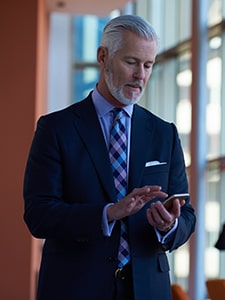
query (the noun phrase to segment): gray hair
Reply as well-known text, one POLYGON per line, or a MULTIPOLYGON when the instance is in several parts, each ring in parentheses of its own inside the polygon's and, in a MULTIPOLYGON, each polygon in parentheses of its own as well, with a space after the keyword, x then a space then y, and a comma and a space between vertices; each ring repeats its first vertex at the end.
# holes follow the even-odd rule
POLYGON ((122 48, 123 44, 123 34, 125 30, 132 32, 137 35, 146 39, 147 40, 155 41, 158 47, 159 40, 158 42, 158 37, 154 29, 151 24, 139 16, 135 15, 122 15, 111 20, 107 23, 104 29, 101 42, 101 46, 108 47, 109 55, 112 56, 116 53, 115 52, 122 48))

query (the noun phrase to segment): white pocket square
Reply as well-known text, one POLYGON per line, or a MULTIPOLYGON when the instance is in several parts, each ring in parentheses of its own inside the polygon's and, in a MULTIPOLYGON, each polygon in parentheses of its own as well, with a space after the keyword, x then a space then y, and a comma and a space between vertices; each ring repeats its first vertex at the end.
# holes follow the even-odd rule
POLYGON ((152 161, 148 161, 150 162, 146 162, 145 167, 147 167, 161 165, 167 164, 167 162, 152 161))

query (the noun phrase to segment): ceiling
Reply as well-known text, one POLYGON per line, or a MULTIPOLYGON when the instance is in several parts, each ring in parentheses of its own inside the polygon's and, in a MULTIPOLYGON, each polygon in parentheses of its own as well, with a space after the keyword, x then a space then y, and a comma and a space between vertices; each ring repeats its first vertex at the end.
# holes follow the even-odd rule
POLYGON ((46 1, 47 9, 50 12, 58 12, 74 14, 92 14, 100 16, 106 16, 112 11, 116 9, 122 9, 129 2, 131 1, 127 0, 44 0, 46 1))

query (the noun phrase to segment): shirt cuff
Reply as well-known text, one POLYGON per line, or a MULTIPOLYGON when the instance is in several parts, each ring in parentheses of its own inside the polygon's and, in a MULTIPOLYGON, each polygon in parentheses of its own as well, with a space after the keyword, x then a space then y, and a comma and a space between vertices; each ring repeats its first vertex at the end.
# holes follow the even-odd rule
POLYGON ((108 222, 107 215, 107 208, 112 205, 114 205, 114 203, 110 203, 106 205, 103 210, 102 219, 102 225, 103 235, 109 237, 110 237, 116 221, 115 220, 111 222, 108 222))
POLYGON ((175 230, 177 229, 178 223, 178 219, 175 219, 175 222, 173 227, 164 235, 163 235, 155 228, 154 228, 159 242, 163 244, 167 243, 168 242, 173 238, 175 230))

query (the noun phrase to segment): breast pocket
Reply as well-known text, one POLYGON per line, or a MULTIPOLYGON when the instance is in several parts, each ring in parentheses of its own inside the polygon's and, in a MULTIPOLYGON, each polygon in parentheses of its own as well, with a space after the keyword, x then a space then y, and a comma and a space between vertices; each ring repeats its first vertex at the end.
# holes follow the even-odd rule
POLYGON ((164 165, 158 165, 154 166, 146 167, 145 168, 142 181, 142 185, 159 185, 161 186, 163 191, 166 191, 168 186, 169 174, 169 166, 166 164, 162 164, 164 165))

